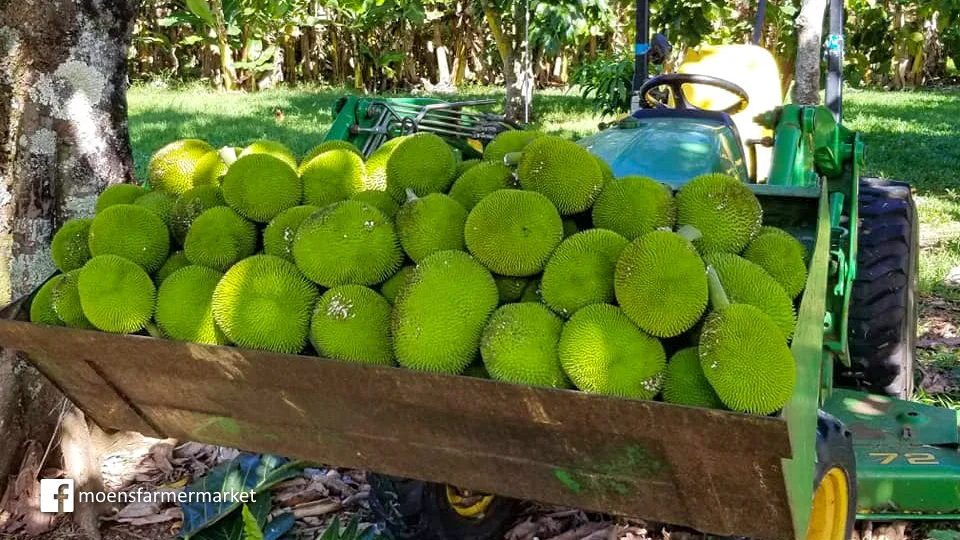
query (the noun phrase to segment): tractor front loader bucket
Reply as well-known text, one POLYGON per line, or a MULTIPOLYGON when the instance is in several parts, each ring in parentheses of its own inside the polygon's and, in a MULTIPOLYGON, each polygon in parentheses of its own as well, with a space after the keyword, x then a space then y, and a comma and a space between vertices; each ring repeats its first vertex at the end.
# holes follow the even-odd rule
POLYGON ((779 538, 795 537, 781 463, 791 455, 787 424, 782 418, 761 417, 647 401, 619 399, 571 391, 528 387, 460 376, 449 376, 300 356, 37 325, 25 321, 30 299, 25 298, 0 312, 0 346, 20 351, 94 421, 105 429, 137 431, 150 436, 204 442, 453 485, 496 494, 688 526, 713 534, 779 538))

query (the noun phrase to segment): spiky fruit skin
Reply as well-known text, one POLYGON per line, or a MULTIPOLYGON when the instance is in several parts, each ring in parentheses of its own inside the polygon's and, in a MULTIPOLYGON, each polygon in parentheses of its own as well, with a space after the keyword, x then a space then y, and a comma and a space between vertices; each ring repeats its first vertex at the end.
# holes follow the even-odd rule
POLYGON ((512 303, 520 301, 527 286, 530 280, 527 278, 522 278, 506 276, 494 276, 499 294, 500 305, 512 303))
POLYGON ((279 213, 268 225, 263 232, 263 250, 265 254, 280 257, 294 263, 292 250, 293 244, 297 231, 304 220, 319 211, 319 207, 310 205, 303 205, 290 208, 279 213))
POLYGON ((706 319, 699 343, 699 356, 703 373, 725 406, 735 411, 764 415, 772 413, 782 408, 792 396, 796 378, 796 365, 785 338, 775 322, 755 306, 735 303, 709 315, 706 319))
POLYGON ((454 199, 469 211, 486 196, 498 190, 516 187, 513 172, 510 168, 499 163, 485 162, 470 169, 458 178, 450 189, 449 196, 454 199))
POLYGON ((541 294, 544 302, 555 312, 564 317, 568 317, 587 305, 598 303, 610 303, 615 299, 614 279, 617 263, 621 253, 628 243, 626 239, 615 232, 603 229, 591 229, 572 236, 561 243, 549 260, 544 270, 541 282, 541 294))
POLYGON ((159 150, 151 157, 148 166, 148 183, 152 190, 161 191, 179 195, 193 187, 196 170, 203 157, 208 153, 215 150, 212 146, 203 141, 195 139, 185 139, 170 143, 159 150))
POLYGON ((131 333, 141 330, 150 320, 154 313, 156 290, 153 282, 142 267, 124 258, 114 255, 94 256, 80 271, 78 285, 80 299, 83 311, 89 322, 102 331, 114 333, 131 333))
POLYGON ((705 376, 703 372, 697 347, 689 347, 676 352, 670 359, 666 367, 662 392, 663 400, 668 403, 717 409, 725 407, 705 376))
POLYGON ((503 160, 507 153, 521 152, 531 141, 543 135, 541 133, 532 131, 514 130, 500 132, 495 138, 488 143, 484 150, 483 161, 503 164, 503 160))
POLYGON ((284 145, 274 141, 264 140, 260 140, 252 143, 246 147, 238 154, 238 158, 245 157, 251 155, 268 155, 284 162, 296 171, 298 165, 296 158, 290 150, 284 145))
POLYGON ((341 149, 325 151, 301 166, 301 176, 303 183, 303 199, 305 204, 322 207, 335 202, 345 200, 364 189, 365 167, 362 158, 355 153, 341 149))
POLYGON ((414 265, 408 265, 402 267, 392 276, 383 283, 380 287, 380 293, 391 305, 394 304, 402 289, 405 286, 415 267, 414 265))
POLYGON ((676 221, 676 207, 670 189, 650 178, 636 175, 628 175, 606 184, 592 209, 592 220, 595 227, 612 230, 632 241, 643 234, 664 228, 672 229, 676 221))
POLYGON ((395 357, 401 366, 417 370, 447 373, 460 373, 473 359, 478 349, 480 338, 486 322, 498 304, 498 292, 493 278, 489 271, 464 251, 445 251, 433 254, 418 264, 395 302, 392 321, 395 357))
POLYGON ((197 163, 194 170, 192 183, 194 187, 201 186, 218 186, 221 182, 228 169, 228 167, 220 155, 218 151, 212 151, 203 155, 197 163))
POLYGON ((584 211, 590 208, 599 195, 604 186, 603 172, 592 155, 586 149, 571 141, 552 136, 542 136, 532 141, 525 147, 517 169, 517 175, 521 186, 526 190, 538 192, 546 196, 564 216, 584 211))
POLYGON ((315 286, 302 276, 294 264, 280 258, 267 255, 258 255, 242 260, 230 268, 216 286, 213 296, 213 308, 214 320, 230 341, 241 347, 283 353, 296 353, 302 350, 306 344, 312 313, 318 297, 318 292, 315 286))
POLYGON ((598 156, 592 155, 600 168, 603 179, 604 185, 614 180, 615 180, 615 175, 612 169, 608 163, 603 159, 598 156))
POLYGON ((534 192, 507 189, 497 191, 486 197, 471 210, 467 218, 464 234, 466 245, 471 253, 490 270, 501 275, 519 277, 534 275, 542 270, 550 256, 563 239, 562 219, 556 209, 545 196, 534 192))
POLYGON ((168 277, 178 270, 191 265, 183 251, 178 251, 171 254, 170 256, 157 272, 154 273, 153 279, 158 287, 168 277))
POLYGON ((41 324, 52 326, 65 326, 65 323, 58 317, 54 307, 54 291, 64 276, 64 274, 59 274, 54 276, 41 286, 32 299, 30 309, 30 320, 32 323, 41 324))
POLYGON ((140 206, 149 210, 162 220, 169 230, 171 223, 171 217, 172 211, 178 198, 170 193, 155 191, 151 191, 138 198, 133 204, 140 206))
POLYGON ((796 322, 796 316, 792 300, 780 284, 760 266, 736 255, 721 253, 705 256, 704 261, 715 268, 721 283, 731 303, 749 304, 758 308, 773 320, 787 339, 791 338, 796 322))
POLYGON ((484 365, 492 379, 513 383, 547 387, 564 388, 571 386, 559 361, 557 347, 564 322, 542 304, 528 303, 514 303, 502 306, 491 316, 481 337, 480 350, 484 365))
POLYGON ((398 200, 402 200, 407 189, 412 189, 417 196, 424 196, 431 193, 446 192, 454 179, 457 163, 452 149, 440 136, 422 132, 399 138, 402 139, 387 161, 386 172, 386 183, 387 191, 398 200))
POLYGON ((400 207, 397 201, 385 191, 369 190, 364 190, 351 195, 350 200, 360 201, 376 208, 382 212, 387 218, 394 219, 400 207))
POLYGON ((796 298, 804 288, 807 277, 807 270, 804 246, 796 238, 782 230, 776 229, 781 232, 763 232, 751 241, 744 253, 744 258, 760 266, 780 284, 791 299, 796 298))
MULTIPOLYGON (((387 168, 388 162, 393 153, 404 139, 402 136, 397 138, 389 139, 370 155, 365 163, 367 175, 367 189, 374 190, 383 191, 387 190, 387 168)), ((401 193, 391 194, 396 200, 401 201, 405 199, 405 194, 401 193)))
POLYGON ((300 204, 303 193, 303 183, 296 171, 285 162, 267 154, 248 154, 233 163, 224 178, 221 186, 224 199, 230 207, 246 218, 259 223, 267 223, 281 211, 300 204))
POLYGON ((219 206, 207 210, 195 219, 184 242, 184 254, 191 264, 204 266, 223 272, 237 262, 253 254, 256 250, 257 232, 255 225, 242 217, 229 207, 219 206))
POLYGON ((52 293, 53 309, 59 319, 68 327, 82 329, 89 329, 94 328, 83 312, 78 286, 81 269, 77 269, 63 274, 63 279, 59 281, 52 293))
POLYGON ((721 174, 706 174, 692 180, 683 186, 676 195, 677 215, 678 226, 690 225, 699 230, 703 236, 694 242, 700 252, 704 255, 714 253, 740 253, 756 235, 761 227, 762 215, 762 208, 757 198, 747 186, 734 177, 721 174))
POLYGON ((542 303, 541 290, 541 279, 530 279, 521 296, 519 302, 529 302, 542 303))
POLYGON ((178 197, 171 212, 170 229, 175 239, 182 245, 194 220, 207 209, 219 206, 227 206, 219 186, 209 185, 203 185, 192 188, 178 197))
POLYGON ((411 199, 401 207, 396 216, 396 231, 402 248, 415 263, 438 251, 465 250, 464 228, 468 214, 462 205, 449 196, 438 193, 433 193, 420 198, 411 199))
POLYGON ((316 306, 310 328, 310 341, 321 357, 338 360, 391 366, 393 362, 391 331, 391 305, 384 297, 367 287, 356 285, 343 285, 325 291, 316 306))
POLYGON ((103 255, 117 255, 128 259, 141 266, 148 272, 153 272, 161 266, 168 256, 170 245, 170 235, 164 222, 151 211, 136 205, 121 204, 110 206, 97 214, 89 229, 88 246, 92 257, 103 255))
POLYGON ((175 340, 204 344, 223 345, 228 343, 226 336, 216 325, 213 318, 212 303, 214 291, 223 274, 210 268, 193 265, 179 269, 162 282, 158 290, 155 314, 155 320, 158 327, 165 337, 175 340))
POLYGON ((654 231, 641 236, 625 247, 618 261, 614 279, 616 300, 626 315, 644 331, 658 337, 664 338, 677 336, 693 327, 701 317, 706 309, 709 298, 706 268, 696 249, 686 238, 670 231, 654 231))
POLYGON ((342 201, 323 208, 302 222, 294 239, 293 254, 296 264, 307 277, 316 283, 328 288, 345 284, 374 285, 382 282, 395 273, 402 263, 402 254, 393 225, 378 209, 357 201, 342 201))
POLYGON ((53 237, 51 244, 51 256, 57 268, 63 272, 68 272, 82 267, 91 257, 88 242, 90 227, 93 221, 92 219, 74 218, 64 223, 53 237))
POLYGON ((98 197, 95 207, 95 213, 98 213, 108 207, 119 204, 133 204, 136 200, 148 191, 139 185, 129 184, 112 184, 105 189, 98 197))
POLYGON ((466 171, 481 163, 481 159, 475 158, 462 161, 458 163, 455 175, 456 178, 460 178, 466 171))
POLYGON ((620 309, 608 304, 594 304, 577 311, 563 327, 558 347, 558 354, 564 371, 577 388, 584 391, 628 398, 651 399, 658 393, 661 387, 666 358, 666 354, 660 341, 638 329, 620 309))
POLYGON ((345 150, 353 153, 362 158, 361 151, 354 145, 348 141, 338 140, 332 140, 328 141, 324 141, 313 148, 302 158, 301 164, 305 164, 314 158, 325 152, 332 150, 345 150))

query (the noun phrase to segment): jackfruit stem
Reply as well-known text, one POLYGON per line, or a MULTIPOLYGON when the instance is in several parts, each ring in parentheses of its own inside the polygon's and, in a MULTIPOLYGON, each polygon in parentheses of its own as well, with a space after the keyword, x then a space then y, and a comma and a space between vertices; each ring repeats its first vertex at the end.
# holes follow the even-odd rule
POLYGON ((165 339, 165 337, 157 326, 152 322, 147 322, 145 325, 145 329, 150 336, 156 338, 161 339, 165 339))
POLYGON ((229 146, 225 146, 218 151, 219 155, 226 165, 230 166, 237 160, 237 156, 236 149, 229 146))
POLYGON ((405 202, 411 202, 416 200, 419 198, 416 194, 412 188, 406 188, 405 193, 406 191, 406 198, 405 202))
POLYGON ((678 229, 676 233, 691 242, 699 239, 703 236, 700 230, 695 227, 691 225, 684 225, 678 229))
POLYGON ((706 271, 707 271, 710 300, 714 310, 721 310, 729 306, 730 302, 721 282, 718 273, 712 265, 708 265, 706 271))
POLYGON ((519 162, 523 152, 511 152, 504 155, 503 161, 504 165, 509 166, 516 166, 519 162))

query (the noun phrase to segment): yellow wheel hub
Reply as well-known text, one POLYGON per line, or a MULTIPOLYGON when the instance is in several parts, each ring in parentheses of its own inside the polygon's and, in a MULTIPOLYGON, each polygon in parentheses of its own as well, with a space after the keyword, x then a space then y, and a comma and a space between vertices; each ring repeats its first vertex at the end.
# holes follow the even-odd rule
POLYGON ((462 491, 452 486, 447 485, 446 488, 447 499, 451 506, 457 514, 463 517, 473 519, 482 517, 493 501, 494 495, 489 495, 475 494, 468 491, 462 491))
POLYGON ((845 540, 846 526, 848 518, 849 498, 848 482, 846 473, 840 467, 833 467, 825 474, 816 490, 806 536, 806 540, 845 540))

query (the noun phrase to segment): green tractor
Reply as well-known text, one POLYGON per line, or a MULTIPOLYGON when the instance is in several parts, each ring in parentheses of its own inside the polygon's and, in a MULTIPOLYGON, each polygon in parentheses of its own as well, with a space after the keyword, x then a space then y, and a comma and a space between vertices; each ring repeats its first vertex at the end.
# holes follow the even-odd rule
MULTIPOLYGON (((609 164, 617 176, 641 173, 676 188, 697 175, 716 171, 740 177, 761 199, 765 221, 787 230, 808 247, 810 276, 797 303, 798 321, 791 347, 797 366, 796 392, 781 413, 766 417, 558 390, 512 385, 479 378, 433 374, 299 356, 42 326, 26 322, 31 296, 5 307, 0 325, 0 345, 25 352, 30 361, 103 428, 219 444, 373 471, 371 505, 396 538, 492 539, 501 537, 523 500, 534 500, 676 525, 725 536, 843 540, 851 536, 855 520, 960 519, 960 435, 957 412, 911 402, 916 327, 918 218, 907 184, 861 177, 865 149, 859 135, 841 124, 842 3, 831 0, 826 107, 784 104, 776 64, 768 52, 755 45, 700 47, 674 72, 645 80, 648 57, 667 46, 660 36, 648 47, 647 1, 638 1, 636 111, 579 143, 609 164)), ((495 115, 470 111, 482 102, 450 103, 427 99, 345 98, 336 104, 336 121, 326 139, 351 141, 367 156, 392 136, 425 130, 445 136, 467 158, 479 156, 484 144, 502 130, 519 128, 495 115)))

